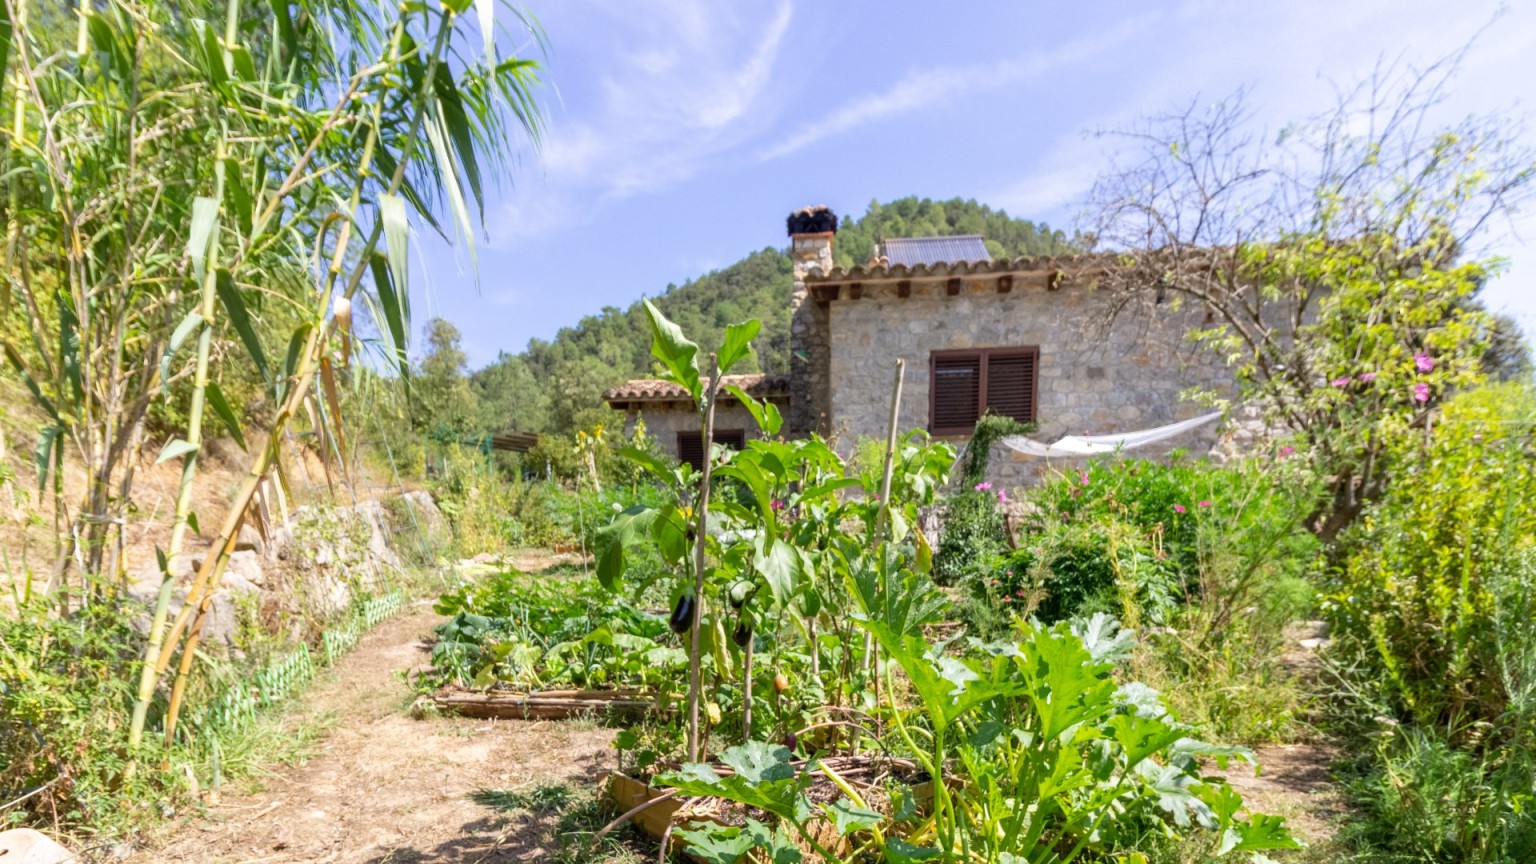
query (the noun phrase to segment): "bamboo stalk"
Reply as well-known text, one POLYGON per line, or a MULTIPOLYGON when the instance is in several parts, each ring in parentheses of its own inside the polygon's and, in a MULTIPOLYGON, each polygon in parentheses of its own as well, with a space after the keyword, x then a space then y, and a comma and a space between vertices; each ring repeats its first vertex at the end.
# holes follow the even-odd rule
MULTIPOLYGON (((206 401, 216 301, 217 272, 219 243, 216 229, 210 239, 198 314, 204 319, 199 334, 193 387, 185 440, 194 447, 184 457, 162 582, 143 660, 129 731, 129 747, 134 750, 140 743, 148 709, 159 678, 155 662, 162 648, 168 604, 174 590, 174 575, 185 539, 202 441, 202 422, 206 401)), ((226 145, 222 137, 217 146, 220 167, 216 170, 215 200, 222 200, 224 179, 223 160, 226 145)), ((221 132, 227 137, 228 127, 221 124, 221 132)))
MULTIPOLYGON (((327 342, 335 320, 311 328, 300 356, 300 364, 272 424, 268 445, 259 452, 230 507, 219 536, 223 541, 216 556, 208 556, 194 583, 194 591, 199 597, 193 629, 188 633, 167 713, 165 733, 167 742, 172 740, 190 666, 188 655, 194 654, 201 626, 238 535, 238 530, 258 484, 274 462, 280 433, 308 394, 321 348, 327 342)), ((421 88, 416 95, 408 145, 396 164, 386 194, 396 194, 404 180, 404 173, 413 152, 409 144, 417 138, 425 118, 427 97, 452 31, 452 13, 444 11, 421 88)), ((346 219, 342 224, 324 285, 315 308, 325 310, 331 307, 335 286, 346 259, 354 219, 346 219)), ((365 143, 349 207, 354 214, 360 205, 363 188, 368 178, 378 139, 380 105, 376 101, 373 108, 374 120, 365 143)), ((349 298, 360 284, 370 256, 382 233, 382 222, 375 221, 342 295, 349 298)), ((162 648, 156 672, 163 675, 180 629, 185 626, 193 595, 189 593, 188 602, 172 628, 173 638, 162 648)), ((397 22, 391 45, 391 60, 397 58, 405 20, 403 16, 397 22)))

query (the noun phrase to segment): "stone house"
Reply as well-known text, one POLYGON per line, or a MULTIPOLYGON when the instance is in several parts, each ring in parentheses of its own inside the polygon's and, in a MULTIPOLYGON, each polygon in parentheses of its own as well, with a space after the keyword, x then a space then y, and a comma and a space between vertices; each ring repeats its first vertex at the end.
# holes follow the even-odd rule
MULTIPOLYGON (((1095 281, 1114 261, 1101 255, 991 260, 980 237, 886 239, 865 265, 844 269, 832 265, 837 223, 828 210, 804 210, 789 217, 794 276, 791 367, 788 377, 766 376, 786 418, 784 433, 794 436, 816 433, 831 436, 840 452, 851 453, 860 437, 884 438, 897 357, 906 362, 898 419, 901 430, 920 428, 959 445, 967 441, 979 416, 993 412, 1037 425, 1032 437, 1051 442, 1064 435, 1132 432, 1195 417, 1204 409, 1181 395, 1192 387, 1231 391, 1232 373, 1216 358, 1187 344, 1187 332, 1208 323, 1201 308, 1165 309, 1155 316, 1121 315, 1112 325, 1108 293, 1095 290, 1095 281)), ((1047 466, 999 445, 990 459, 989 481, 1010 485, 1028 483, 1047 466)), ((656 382, 632 382, 605 395, 612 406, 633 412, 641 407, 652 431, 664 429, 662 403, 637 401, 628 395, 656 382)), ((1208 426, 1142 454, 1157 455, 1175 446, 1204 454, 1217 442, 1215 428, 1208 426)), ((693 406, 684 404, 690 425, 697 428, 693 406)))
MULTIPOLYGON (((690 395, 679 385, 656 379, 637 379, 603 393, 605 399, 613 409, 625 411, 628 417, 626 432, 633 433, 637 419, 643 418, 647 434, 656 438, 667 452, 697 468, 702 468, 704 451, 697 410, 690 395)), ((756 399, 773 403, 786 418, 790 407, 790 379, 788 375, 725 375, 715 413, 714 442, 740 450, 748 438, 760 436, 760 430, 747 408, 723 387, 734 385, 756 399)))

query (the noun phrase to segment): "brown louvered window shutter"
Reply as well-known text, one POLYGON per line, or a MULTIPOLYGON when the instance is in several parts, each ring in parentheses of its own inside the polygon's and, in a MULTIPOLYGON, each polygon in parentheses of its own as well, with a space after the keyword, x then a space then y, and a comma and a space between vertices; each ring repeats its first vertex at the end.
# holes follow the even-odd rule
MULTIPOLYGON (((678 457, 680 461, 688 463, 696 470, 702 471, 704 462, 704 453, 702 445, 702 434, 698 432, 678 432, 677 437, 678 457)), ((716 444, 735 450, 745 449, 745 430, 715 430, 714 439, 716 444)))
POLYGON ((1011 418, 1022 423, 1034 422, 1036 414, 1036 389, 1038 352, 1034 349, 996 350, 985 354, 986 412, 1011 418))
POLYGON ((704 459, 702 444, 702 434, 698 432, 678 432, 677 437, 677 451, 679 460, 690 465, 696 470, 702 471, 704 459))
POLYGON ((931 431, 938 435, 967 434, 972 430, 982 411, 981 394, 982 358, 980 352, 935 352, 931 359, 931 431))
POLYGON ((963 351, 933 351, 930 360, 930 431, 937 436, 971 435, 978 419, 988 413, 1012 418, 1021 422, 1033 422, 1037 419, 1039 351, 1034 346, 963 351))

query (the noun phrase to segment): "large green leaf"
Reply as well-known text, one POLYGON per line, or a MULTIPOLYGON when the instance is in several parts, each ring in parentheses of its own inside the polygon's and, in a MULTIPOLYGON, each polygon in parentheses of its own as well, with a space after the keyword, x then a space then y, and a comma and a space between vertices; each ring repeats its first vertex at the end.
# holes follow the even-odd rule
MULTIPOLYGON (((777 407, 772 402, 760 401, 751 396, 738 386, 734 385, 725 385, 723 389, 729 392, 745 406, 761 430, 769 437, 776 436, 782 426, 782 417, 777 407)), ((722 363, 722 372, 724 367, 722 363)))
POLYGON ((868 830, 880 825, 886 820, 883 815, 871 809, 854 805, 845 799, 839 799, 828 805, 824 805, 823 810, 830 816, 839 835, 847 835, 855 831, 868 830))
POLYGON ((663 363, 668 379, 684 387, 696 404, 702 404, 702 389, 701 376, 698 360, 698 345, 686 338, 679 327, 664 316, 656 306, 647 299, 643 303, 651 323, 653 336, 651 354, 663 363))
POLYGON ((225 310, 231 324, 235 329, 263 380, 270 382, 271 376, 262 344, 254 326, 243 298, 227 269, 220 268, 216 274, 216 288, 219 299, 225 310))
POLYGON ((745 322, 729 325, 726 330, 725 338, 717 354, 721 375, 725 374, 739 361, 751 354, 751 340, 756 338, 761 328, 761 322, 754 318, 745 322))
POLYGON ((618 592, 622 587, 627 549, 650 541, 650 530, 660 511, 654 508, 637 504, 616 515, 611 523, 597 532, 595 542, 598 559, 597 574, 600 583, 609 591, 618 592))
POLYGON ((811 777, 799 772, 789 763, 790 753, 786 748, 755 741, 728 749, 721 756, 721 761, 735 770, 735 774, 723 777, 706 764, 685 763, 679 770, 658 776, 657 783, 678 789, 687 795, 720 797, 797 822, 804 822, 813 812, 803 792, 810 786, 811 777))
POLYGON ((755 538, 753 564, 763 576, 776 603, 781 607, 787 605, 799 586, 805 581, 807 569, 802 551, 784 541, 775 542, 764 532, 755 538))

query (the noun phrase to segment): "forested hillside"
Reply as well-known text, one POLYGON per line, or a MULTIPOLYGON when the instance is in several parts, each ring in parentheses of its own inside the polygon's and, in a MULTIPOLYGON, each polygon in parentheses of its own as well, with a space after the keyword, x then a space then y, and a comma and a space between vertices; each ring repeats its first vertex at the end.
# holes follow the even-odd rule
MULTIPOLYGON (((627 309, 608 307, 559 332, 549 341, 534 339, 522 354, 507 354, 469 376, 478 405, 478 418, 485 431, 567 432, 596 416, 602 390, 650 369, 650 335, 639 297, 627 309)), ((666 315, 703 344, 718 344, 726 325, 754 317, 763 321, 755 370, 750 363, 741 371, 788 371, 792 267, 782 249, 766 248, 722 269, 677 286, 671 285, 652 297, 666 315)), ((908 196, 888 203, 872 202, 863 216, 844 219, 836 242, 836 264, 846 267, 866 262, 876 238, 981 234, 995 258, 1055 253, 1072 249, 1074 239, 1044 224, 1016 218, 971 200, 955 199, 940 202, 908 196)))

